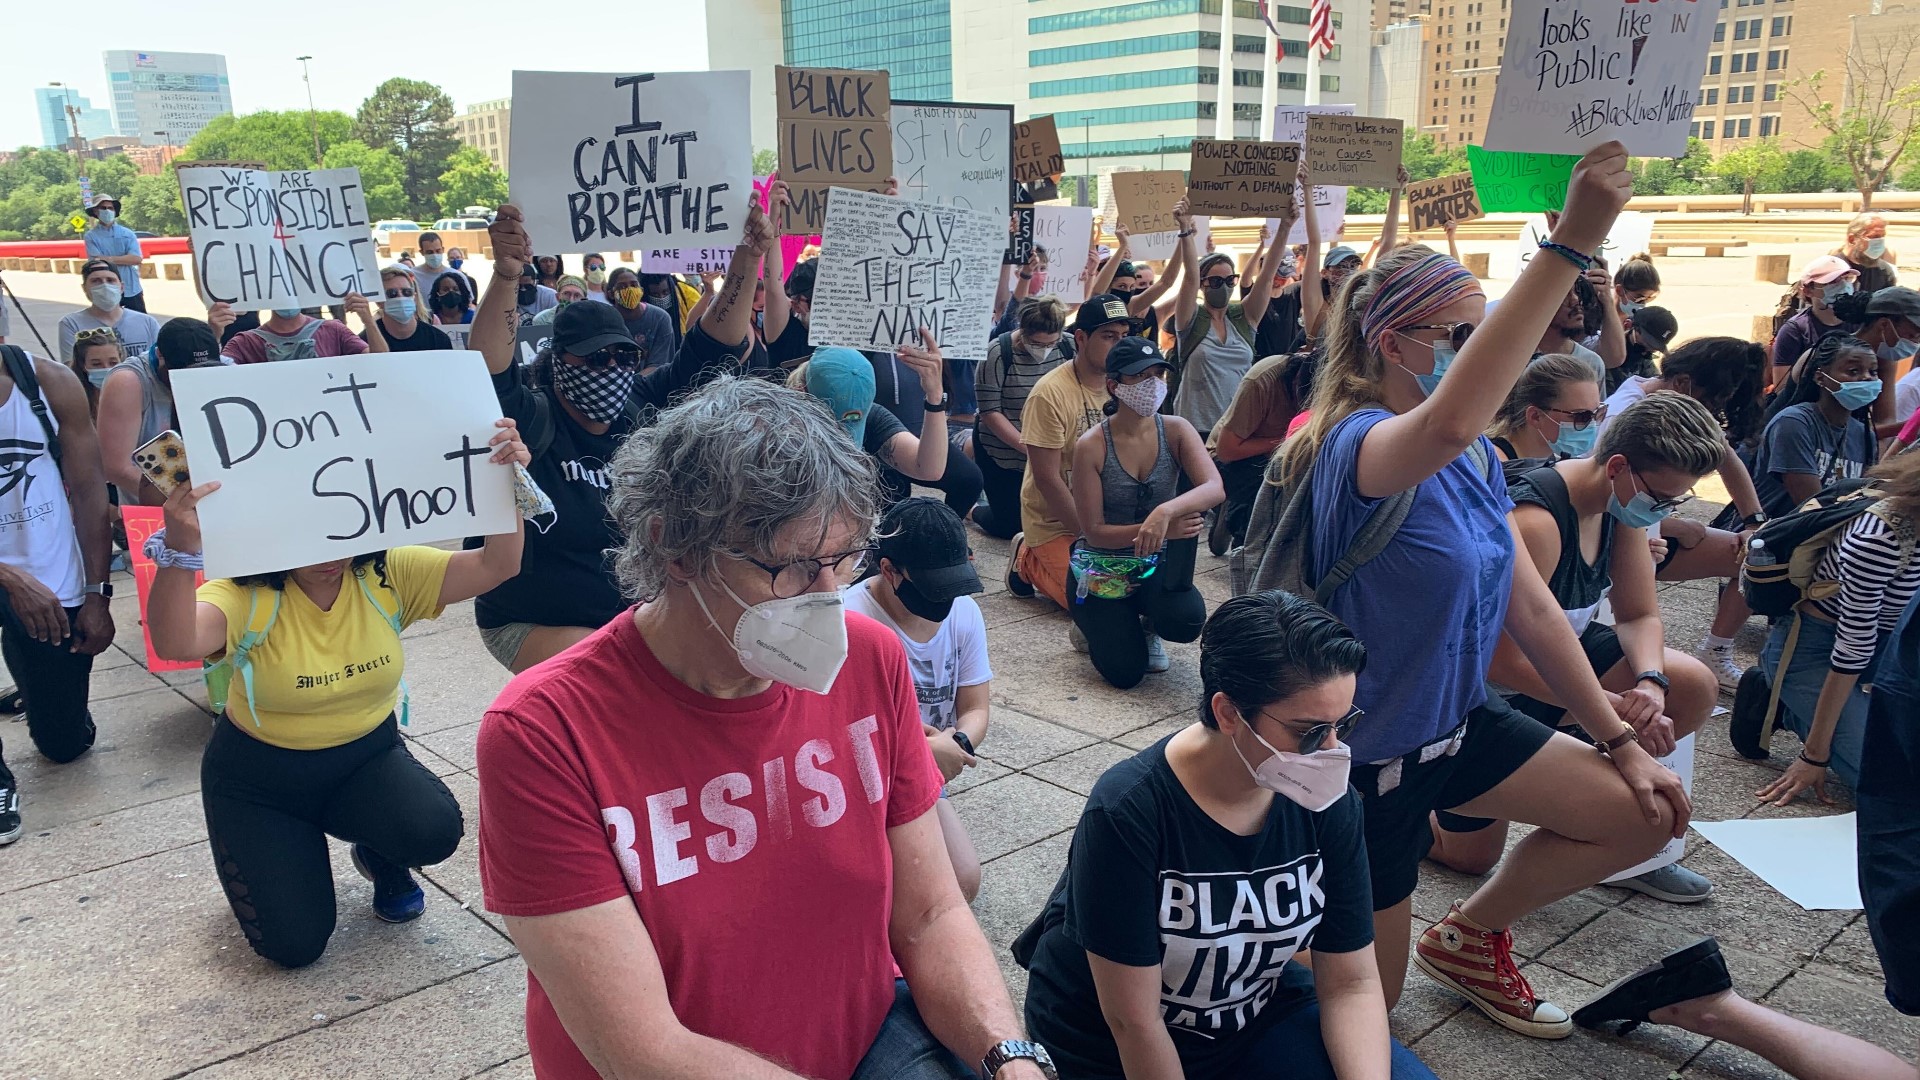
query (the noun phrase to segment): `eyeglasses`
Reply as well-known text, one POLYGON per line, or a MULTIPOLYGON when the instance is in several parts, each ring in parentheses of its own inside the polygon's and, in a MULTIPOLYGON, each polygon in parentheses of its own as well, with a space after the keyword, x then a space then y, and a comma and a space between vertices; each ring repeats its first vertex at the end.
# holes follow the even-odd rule
POLYGON ((1607 406, 1603 403, 1601 407, 1596 410, 1565 410, 1548 407, 1544 411, 1552 415, 1563 417, 1577 429, 1584 429, 1594 423, 1605 419, 1607 415, 1607 406))
POLYGON ((584 367, 596 369, 615 367, 630 369, 636 369, 641 365, 642 353, 638 346, 612 345, 578 357, 584 367))
POLYGON ((1440 330, 1446 332, 1446 337, 1427 344, 1437 344, 1438 340, 1447 340, 1452 344, 1456 351, 1463 347, 1475 329, 1474 324, 1462 322, 1439 324, 1419 324, 1397 328, 1397 332, 1411 336, 1410 331, 1425 330, 1440 330))
POLYGON ((405 297, 413 297, 415 293, 414 289, 410 287, 394 287, 385 290, 385 296, 390 299, 405 297))
POLYGON ((1695 496, 1690 492, 1667 498, 1661 499, 1644 484, 1637 471, 1630 466, 1629 472, 1633 485, 1637 491, 1657 498, 1650 510, 1657 512, 1676 508, 1694 500, 1695 496))
POLYGON ((1202 287, 1211 288, 1224 286, 1229 287, 1236 283, 1239 275, 1236 274, 1224 277, 1209 276, 1202 279, 1202 287))
POLYGON ((776 598, 783 599, 791 598, 805 592, 817 581, 822 570, 832 568, 841 588, 853 584, 878 548, 869 546, 835 555, 800 560, 780 566, 769 565, 740 552, 728 552, 731 557, 750 563, 769 574, 771 590, 776 598))
MULTIPOLYGON (((1355 706, 1337 722, 1316 724, 1298 732, 1298 754, 1311 754, 1324 747, 1330 734, 1343 742, 1364 714, 1364 709, 1355 706)), ((1268 715, 1267 718, 1288 727, 1289 731, 1294 731, 1289 722, 1268 715)), ((1267 716, 1263 711, 1260 715, 1267 716)))

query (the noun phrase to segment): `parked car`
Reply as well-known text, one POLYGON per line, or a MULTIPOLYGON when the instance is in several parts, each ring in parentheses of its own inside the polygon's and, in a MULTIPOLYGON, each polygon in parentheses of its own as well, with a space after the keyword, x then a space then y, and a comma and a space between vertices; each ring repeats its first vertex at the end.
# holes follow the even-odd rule
MULTIPOLYGON (((417 233, 423 230, 417 222, 406 220, 390 219, 376 222, 372 230, 375 243, 380 246, 401 246, 394 243, 394 233, 417 233)), ((413 246, 410 242, 407 246, 413 246)))
POLYGON ((449 231, 472 230, 485 231, 488 227, 488 221, 482 217, 459 217, 457 218, 443 218, 436 221, 433 226, 434 231, 449 231))

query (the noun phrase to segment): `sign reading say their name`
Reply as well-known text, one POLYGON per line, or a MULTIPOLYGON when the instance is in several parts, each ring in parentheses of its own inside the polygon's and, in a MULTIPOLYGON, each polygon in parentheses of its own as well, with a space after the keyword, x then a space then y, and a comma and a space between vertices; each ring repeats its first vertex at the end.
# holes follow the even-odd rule
POLYGON ((177 171, 201 299, 209 305, 223 301, 239 309, 334 305, 351 292, 374 296, 380 291, 376 252, 358 169, 354 168, 284 171, 199 166, 181 168, 177 171))
MULTIPOLYGON (((1275 108, 1273 129, 1269 136, 1273 141, 1306 144, 1308 119, 1314 115, 1353 116, 1357 110, 1354 104, 1329 104, 1306 106, 1279 105, 1275 108)), ((1346 186, 1314 183, 1314 217, 1325 245, 1331 246, 1336 242, 1344 223, 1348 192, 1346 186)), ((1295 223, 1287 239, 1288 244, 1301 244, 1307 242, 1305 213, 1295 223)), ((1299 191, 1295 201, 1304 207, 1306 186, 1309 182, 1308 170, 1302 169, 1297 180, 1299 191)), ((1270 228, 1276 222, 1269 220, 1270 228)))
POLYGON ((877 71, 776 66, 776 108, 779 144, 778 175, 787 182, 791 206, 774 207, 782 236, 818 235, 823 229, 829 188, 838 187, 881 193, 894 169, 890 127, 889 73, 877 71))
POLYGON ((1713 4, 1692 2, 1659 4, 1605 0, 1515 0, 1484 146, 1492 150, 1582 154, 1607 140, 1620 139, 1631 156, 1683 157, 1719 15, 1713 4))
POLYGON ((524 213, 526 229, 544 254, 598 252, 609 248, 731 246, 741 239, 752 196, 749 77, 745 71, 619 74, 514 71, 512 100, 517 130, 510 146, 509 197, 524 213))
POLYGON ((1295 204, 1300 147, 1296 144, 1197 138, 1193 140, 1187 194, 1190 209, 1197 213, 1237 216, 1265 216, 1289 213, 1295 204))
POLYGON ((1014 202, 1013 107, 1008 105, 896 101, 892 103, 893 158, 902 197, 984 213, 1006 221, 1014 202))
POLYGON ((199 504, 207 578, 224 578, 317 564, 402 545, 508 532, 516 526, 511 469, 488 462, 500 409, 483 358, 476 352, 435 350, 408 354, 402 365, 379 353, 178 371, 172 377, 173 393, 195 483, 217 480, 223 487, 199 504))
POLYGON ((891 350, 897 344, 920 344, 919 330, 930 330, 948 359, 978 359, 985 354, 1007 229, 1006 219, 953 207, 942 207, 884 195, 839 189, 830 198, 808 325, 809 345, 891 350))
POLYGON ((1415 232, 1439 228, 1448 224, 1476 220, 1485 216, 1474 186, 1472 174, 1468 171, 1408 184, 1405 193, 1409 208, 1410 229, 1415 232))

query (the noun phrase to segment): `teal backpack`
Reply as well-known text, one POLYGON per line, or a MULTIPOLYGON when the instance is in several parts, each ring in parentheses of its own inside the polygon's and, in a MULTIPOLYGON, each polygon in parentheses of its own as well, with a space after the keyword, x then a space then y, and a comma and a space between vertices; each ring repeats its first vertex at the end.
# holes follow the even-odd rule
MULTIPOLYGON (((238 674, 255 726, 260 727, 254 697, 253 669, 248 655, 259 646, 276 620, 282 597, 282 591, 250 587, 248 617, 244 631, 235 645, 217 660, 203 662, 203 676, 210 705, 216 715, 224 715, 229 701, 232 681, 238 674), (274 597, 263 622, 256 625, 259 609, 258 600, 262 591, 271 591, 274 597)), ((390 612, 380 604, 366 580, 365 568, 353 570, 353 576, 367 600, 386 620, 397 637, 404 628, 399 609, 390 612)), ((410 695, 404 675, 399 686, 400 695, 397 713, 400 726, 405 727, 409 725, 410 695)))

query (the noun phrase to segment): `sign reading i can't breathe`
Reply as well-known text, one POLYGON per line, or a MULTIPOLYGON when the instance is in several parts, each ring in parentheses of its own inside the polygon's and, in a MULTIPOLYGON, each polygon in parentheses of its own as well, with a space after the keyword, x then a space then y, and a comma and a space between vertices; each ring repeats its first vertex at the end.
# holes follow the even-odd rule
POLYGON ((544 254, 599 252, 610 247, 731 247, 740 241, 752 197, 749 80, 745 71, 617 74, 514 71, 513 104, 517 129, 510 148, 509 195, 525 216, 526 230, 544 254))
POLYGON ((178 174, 200 296, 207 305, 223 301, 239 309, 318 306, 337 303, 349 293, 376 294, 379 281, 371 225, 357 168, 272 171, 232 167, 180 167, 178 174))
POLYGON ((1616 0, 1515 0, 1485 143, 1487 150, 1580 154, 1609 139, 1619 139, 1634 156, 1683 157, 1718 16, 1715 5, 1694 0, 1663 4, 1616 0))
POLYGON ((930 330, 948 359, 977 359, 985 355, 997 280, 1008 233, 1005 218, 866 192, 836 189, 829 201, 808 327, 809 345, 891 350, 899 344, 919 344, 919 330, 930 330))
POLYGON ((231 577, 317 564, 402 545, 505 532, 515 528, 512 471, 487 461, 500 409, 482 358, 475 352, 434 350, 409 354, 401 365, 377 353, 175 371, 171 384, 195 482, 219 481, 223 487, 199 504, 207 577, 231 577))

